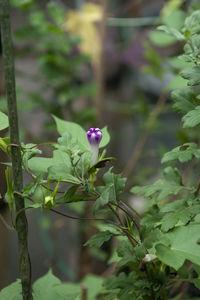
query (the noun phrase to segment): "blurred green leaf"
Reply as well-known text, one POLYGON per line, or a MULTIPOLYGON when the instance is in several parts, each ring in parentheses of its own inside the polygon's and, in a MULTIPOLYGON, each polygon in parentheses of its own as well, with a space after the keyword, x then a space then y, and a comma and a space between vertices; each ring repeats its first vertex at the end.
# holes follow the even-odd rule
POLYGON ((4 288, 0 291, 0 300, 21 300, 22 298, 22 292, 21 281, 22 280, 18 279, 17 280, 8 286, 4 288))
POLYGON ((190 111, 182 118, 183 124, 183 128, 191 128, 196 126, 200 124, 200 104, 198 107, 197 105, 195 109, 190 111))
POLYGON ((9 123, 7 115, 2 112, 0 112, 0 130, 7 129, 5 128, 9 127, 9 123))

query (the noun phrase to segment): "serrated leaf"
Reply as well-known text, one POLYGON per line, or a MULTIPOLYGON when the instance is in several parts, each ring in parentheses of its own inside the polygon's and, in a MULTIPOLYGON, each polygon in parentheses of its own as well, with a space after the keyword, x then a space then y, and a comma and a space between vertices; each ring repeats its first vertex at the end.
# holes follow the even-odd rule
POLYGON ((161 223, 162 223, 161 228, 162 231, 167 232, 167 231, 175 226, 179 220, 179 216, 176 215, 178 214, 173 213, 169 213, 167 214, 162 218, 161 223))
POLYGON ((113 235, 114 234, 107 230, 106 231, 102 231, 92 236, 85 244, 85 245, 94 246, 98 248, 100 248, 103 244, 105 242, 109 240, 110 240, 110 239, 113 235))
POLYGON ((193 12, 190 16, 185 19, 185 25, 184 29, 185 31, 187 30, 193 34, 198 33, 200 30, 199 31, 200 25, 200 10, 197 10, 193 12))
POLYGON ((167 245, 162 243, 162 241, 155 246, 156 250, 156 254, 161 261, 168 265, 177 270, 181 267, 186 259, 190 260, 194 264, 200 265, 200 247, 198 244, 199 239, 200 225, 193 224, 185 226, 180 226, 175 228, 170 232, 165 234, 165 238, 169 239, 169 244, 167 245))
POLYGON ((102 190, 100 196, 95 202, 92 210, 94 215, 98 210, 99 208, 107 204, 111 201, 116 201, 116 195, 114 185, 111 183, 102 188, 102 190))
POLYGON ((170 151, 164 154, 163 159, 162 157, 161 163, 166 163, 174 160, 178 160, 182 163, 184 163, 192 159, 193 157, 200 158, 200 149, 198 149, 196 144, 194 143, 186 143, 182 145, 177 147, 170 151))
POLYGON ((115 174, 111 172, 112 168, 110 168, 109 171, 104 174, 103 179, 106 185, 109 184, 113 184, 115 190, 116 196, 117 198, 123 191, 125 186, 126 180, 126 178, 124 178, 120 175, 122 174, 115 174))
POLYGON ((195 110, 190 111, 182 118, 183 124, 183 128, 191 128, 196 126, 200 124, 200 105, 198 106, 194 109, 195 110))
POLYGON ((6 129, 9 125, 9 123, 7 115, 2 112, 0 112, 0 130, 6 129))
POLYGON ((188 79, 188 85, 193 86, 199 85, 200 83, 200 66, 192 66, 194 67, 185 70, 180 73, 181 75, 184 79, 188 79))
POLYGON ((179 89, 172 92, 172 97, 175 103, 173 105, 174 110, 180 113, 186 113, 191 110, 195 109, 195 100, 196 94, 193 90, 187 89, 179 89))
POLYGON ((183 188, 182 186, 173 184, 174 183, 167 182, 166 180, 160 179, 157 181, 152 185, 140 187, 141 186, 136 186, 131 189, 130 192, 134 194, 143 195, 143 196, 148 198, 149 197, 156 196, 157 199, 160 200, 164 199, 169 196, 172 195, 177 195, 183 188))

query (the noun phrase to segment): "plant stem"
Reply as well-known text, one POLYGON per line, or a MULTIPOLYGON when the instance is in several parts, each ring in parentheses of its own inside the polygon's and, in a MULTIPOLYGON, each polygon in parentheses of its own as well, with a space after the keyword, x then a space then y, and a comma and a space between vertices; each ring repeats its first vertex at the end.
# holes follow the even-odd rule
MULTIPOLYGON (((8 108, 8 112, 10 131, 10 138, 11 144, 15 144, 19 145, 19 141, 18 120, 16 100, 15 79, 14 62, 12 42, 10 25, 9 6, 8 0, 0 0, 0 19, 1 31, 2 45, 4 65, 5 81, 7 97, 8 108)), ((24 210, 17 219, 18 246, 19 250, 20 273, 22 285, 22 290, 23 300, 28 300, 32 299, 31 292, 31 267, 27 244, 27 240, 28 228, 26 216, 24 210)), ((21 155, 20 148, 11 146, 11 154, 13 174, 14 188, 16 191, 21 192, 23 188, 22 166, 21 159, 21 155)), ((23 209, 24 209, 24 201, 23 197, 18 194, 15 194, 15 204, 17 213, 23 209)))

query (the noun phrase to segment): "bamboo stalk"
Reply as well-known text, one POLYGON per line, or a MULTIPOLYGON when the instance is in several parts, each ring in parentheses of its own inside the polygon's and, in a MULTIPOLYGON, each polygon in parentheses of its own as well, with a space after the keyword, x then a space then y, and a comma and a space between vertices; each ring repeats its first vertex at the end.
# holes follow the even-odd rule
MULTIPOLYGON (((1 34, 3 55, 4 67, 4 71, 6 91, 7 97, 8 111, 10 134, 10 138, 11 144, 19 144, 19 140, 18 119, 16 99, 15 80, 14 59, 11 33, 10 22, 9 5, 8 0, 0 0, 0 16, 1 34)), ((28 226, 25 211, 22 211, 24 208, 24 199, 17 193, 13 196, 15 196, 15 200, 16 212, 21 211, 16 223, 16 227, 18 235, 19 263, 19 269, 22 285, 22 290, 23 300, 28 300, 32 299, 31 292, 31 267, 27 244, 28 226)), ((11 146, 11 153, 12 167, 14 186, 14 190, 17 192, 22 192, 23 186, 22 165, 20 147, 11 146)))

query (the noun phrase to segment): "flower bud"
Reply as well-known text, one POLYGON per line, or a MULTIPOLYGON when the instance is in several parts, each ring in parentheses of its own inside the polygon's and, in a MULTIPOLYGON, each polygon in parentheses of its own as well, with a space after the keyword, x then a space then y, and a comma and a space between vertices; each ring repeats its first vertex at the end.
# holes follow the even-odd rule
POLYGON ((48 209, 52 208, 55 204, 55 200, 53 196, 51 195, 47 196, 44 198, 44 204, 47 209, 48 209))
POLYGON ((88 132, 87 133, 87 137, 89 144, 89 146, 91 154, 91 165, 93 165, 97 162, 98 158, 99 148, 99 144, 102 138, 102 133, 100 129, 98 128, 90 128, 88 132))

